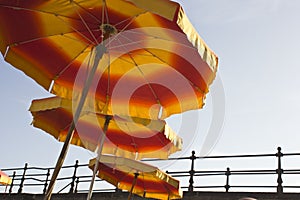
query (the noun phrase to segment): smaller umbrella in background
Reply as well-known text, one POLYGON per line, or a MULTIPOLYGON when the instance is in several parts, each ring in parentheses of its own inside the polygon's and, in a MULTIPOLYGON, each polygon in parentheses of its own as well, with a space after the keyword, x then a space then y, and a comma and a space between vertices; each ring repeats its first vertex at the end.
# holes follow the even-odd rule
POLYGON ((5 173, 0 170, 0 184, 5 185, 6 185, 5 190, 5 194, 6 192, 8 184, 9 186, 12 182, 12 179, 5 173))
POLYGON ((0 184, 5 185, 10 185, 12 181, 12 179, 5 173, 0 170, 0 184))
MULTIPOLYGON (((130 117, 124 117, 99 114, 95 113, 85 106, 83 111, 76 126, 74 135, 72 139, 71 143, 85 148, 91 151, 97 151, 97 146, 99 149, 99 141, 105 136, 102 153, 115 155, 133 159, 154 158, 167 159, 169 155, 181 150, 182 146, 182 139, 176 135, 164 120, 154 120, 130 117), (104 127, 107 120, 109 117, 109 124, 105 127, 104 127)), ((33 116, 33 124, 34 126, 43 130, 50 134, 60 141, 64 141, 67 135, 68 130, 72 122, 73 117, 72 108, 72 101, 70 100, 58 97, 44 98, 46 99, 33 100, 30 109, 33 116)))
MULTIPOLYGON (((128 198, 131 199, 132 193, 143 197, 149 198, 162 199, 182 199, 182 192, 179 186, 179 181, 162 171, 156 167, 142 162, 121 157, 103 155, 100 159, 98 170, 98 177, 112 184, 122 190, 126 190, 130 192, 128 198)), ((97 163, 97 159, 91 159, 89 163, 89 166, 92 170, 97 163)))

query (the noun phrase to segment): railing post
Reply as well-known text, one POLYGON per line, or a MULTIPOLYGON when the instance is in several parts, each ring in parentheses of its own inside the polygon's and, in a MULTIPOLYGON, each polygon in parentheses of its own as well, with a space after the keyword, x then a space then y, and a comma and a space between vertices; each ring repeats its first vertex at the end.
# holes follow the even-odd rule
POLYGON ((45 194, 47 189, 49 177, 50 175, 50 169, 47 170, 46 178, 43 191, 43 194, 45 194))
POLYGON ((278 175, 277 182, 278 186, 277 184, 277 192, 278 194, 282 194, 283 192, 283 188, 282 184, 283 182, 282 178, 283 170, 281 166, 281 157, 283 157, 283 155, 281 151, 281 147, 279 147, 277 148, 278 152, 277 151, 276 156, 278 159, 278 167, 276 171, 277 175, 278 175))
POLYGON ((191 170, 188 172, 190 173, 189 186, 188 190, 189 192, 193 192, 194 188, 193 183, 194 185, 194 180, 193 178, 195 173, 194 168, 194 162, 196 158, 195 153, 195 151, 192 151, 192 156, 189 158, 192 160, 191 165, 191 170))
POLYGON ((13 172, 12 180, 9 191, 9 195, 10 194, 12 193, 12 189, 14 185, 14 180, 16 175, 16 171, 13 172))
POLYGON ((77 170, 78 166, 78 162, 80 161, 76 160, 74 167, 74 171, 73 175, 70 189, 69 193, 74 193, 74 188, 76 177, 77 170))
POLYGON ((26 162, 25 164, 23 174, 21 180, 20 187, 19 185, 18 193, 22 193, 22 191, 25 179, 25 176, 27 169, 28 164, 26 162))
POLYGON ((123 191, 117 187, 115 189, 115 193, 121 193, 123 191))
POLYGON ((228 167, 225 173, 226 177, 226 185, 225 186, 226 192, 229 192, 230 187, 229 182, 229 176, 231 175, 230 168, 228 167))
POLYGON ((75 191, 73 192, 77 193, 78 191, 79 177, 77 177, 76 180, 75 191))

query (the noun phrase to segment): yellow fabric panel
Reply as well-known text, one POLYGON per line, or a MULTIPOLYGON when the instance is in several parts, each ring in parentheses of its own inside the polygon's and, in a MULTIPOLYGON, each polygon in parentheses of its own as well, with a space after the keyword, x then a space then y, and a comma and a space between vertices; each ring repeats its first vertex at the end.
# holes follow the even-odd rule
POLYGON ((172 21, 173 20, 177 10, 179 6, 177 3, 167 0, 151 0, 151 3, 149 3, 149 0, 125 0, 133 3, 137 6, 146 10, 150 12, 152 12, 163 17, 172 21))
POLYGON ((130 19, 140 15, 141 14, 145 12, 145 10, 141 7, 137 7, 129 3, 125 0, 110 0, 105 2, 107 2, 107 7, 112 10, 116 12, 117 13, 119 13, 130 19))

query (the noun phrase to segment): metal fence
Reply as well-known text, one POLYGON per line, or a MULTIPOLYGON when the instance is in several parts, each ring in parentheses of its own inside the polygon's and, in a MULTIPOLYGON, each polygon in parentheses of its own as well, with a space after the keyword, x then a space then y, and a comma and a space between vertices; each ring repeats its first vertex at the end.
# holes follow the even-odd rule
MULTIPOLYGON (((282 164, 283 158, 290 158, 294 160, 299 159, 300 153, 282 153, 281 149, 279 146, 276 153, 266 154, 244 155, 215 156, 199 157, 193 151, 191 156, 185 157, 172 158, 162 161, 163 160, 149 159, 144 161, 149 163, 162 162, 169 162, 173 161, 178 166, 188 165, 186 170, 171 171, 167 171, 167 173, 178 179, 183 183, 182 187, 183 191, 208 191, 208 190, 229 192, 239 188, 246 190, 253 189, 266 192, 269 188, 280 195, 287 189, 300 189, 300 184, 298 185, 293 182, 288 186, 289 182, 282 179, 289 175, 300 175, 300 169, 283 169, 282 164), (260 169, 251 169, 233 170, 229 167, 219 170, 197 170, 196 163, 211 160, 223 161, 243 159, 242 164, 245 160, 254 159, 262 158, 263 162, 253 163, 260 169), (274 168, 263 169, 265 158, 270 158, 275 165, 274 168), (272 177, 267 184, 261 184, 260 178, 255 178, 248 184, 250 177, 272 177), (233 177, 245 177, 242 184, 234 184, 233 177), (221 177, 216 183, 209 180, 216 177, 221 177)), ((45 193, 49 182, 50 176, 54 168, 29 167, 27 163, 23 168, 9 168, 1 170, 10 175, 13 183, 4 190, 5 186, 0 186, 0 191, 11 193, 45 193)), ((74 165, 63 166, 61 171, 67 171, 68 173, 61 173, 56 182, 56 193, 79 193, 86 192, 88 188, 87 184, 91 181, 91 174, 87 164, 79 164, 77 160, 74 165)), ((107 184, 105 186, 104 181, 97 179, 95 183, 102 183, 93 191, 98 192, 104 191, 119 192, 116 188, 107 184)))

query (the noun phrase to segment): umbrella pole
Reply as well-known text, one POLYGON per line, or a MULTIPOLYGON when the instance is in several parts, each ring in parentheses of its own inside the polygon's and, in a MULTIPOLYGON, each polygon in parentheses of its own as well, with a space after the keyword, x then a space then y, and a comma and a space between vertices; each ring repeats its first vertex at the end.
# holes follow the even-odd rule
POLYGON ((78 104, 71 124, 69 129, 63 146, 59 157, 57 162, 53 173, 48 187, 47 190, 44 200, 50 200, 56 179, 63 164, 65 158, 72 138, 74 133, 75 127, 77 123, 82 110, 91 84, 100 60, 103 56, 106 51, 105 45, 101 44, 97 46, 96 47, 96 51, 95 62, 94 62, 91 70, 86 81, 78 104))
POLYGON ((137 173, 134 173, 134 178, 131 189, 128 196, 128 200, 130 200, 131 199, 134 187, 137 181, 137 177, 139 176, 139 173, 135 172, 137 173))
POLYGON ((103 136, 100 141, 98 147, 98 154, 94 168, 93 173, 92 179, 90 184, 89 191, 87 198, 87 200, 90 200, 92 196, 93 188, 97 171, 98 171, 99 163, 101 158, 102 152, 103 147, 106 136, 106 135, 110 120, 112 119, 112 116, 110 116, 106 115, 105 120, 104 126, 103 129, 103 136))

